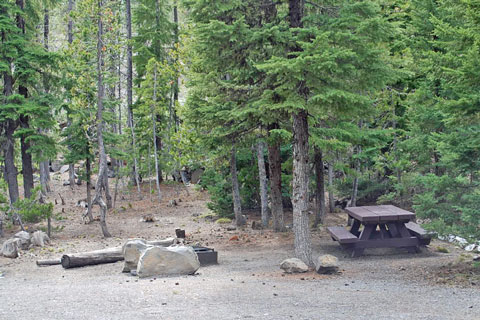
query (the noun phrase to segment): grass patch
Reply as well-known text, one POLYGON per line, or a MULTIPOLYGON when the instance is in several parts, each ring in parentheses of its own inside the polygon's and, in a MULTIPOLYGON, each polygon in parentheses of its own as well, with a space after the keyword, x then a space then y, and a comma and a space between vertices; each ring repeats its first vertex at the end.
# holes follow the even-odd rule
POLYGON ((436 252, 445 253, 449 253, 449 250, 447 248, 443 247, 436 247, 436 252))
POLYGON ((227 224, 232 222, 233 221, 229 218, 220 218, 215 221, 218 224, 227 224))

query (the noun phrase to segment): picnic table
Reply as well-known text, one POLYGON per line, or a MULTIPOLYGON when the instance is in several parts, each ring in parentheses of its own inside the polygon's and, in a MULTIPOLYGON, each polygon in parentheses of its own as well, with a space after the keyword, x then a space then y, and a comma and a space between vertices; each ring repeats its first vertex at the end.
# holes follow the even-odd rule
POLYGON ((405 248, 410 252, 419 252, 419 246, 429 244, 431 237, 426 231, 417 224, 411 221, 415 219, 415 214, 392 205, 349 207, 345 209, 348 214, 354 221, 349 231, 343 227, 328 227, 327 229, 334 240, 339 242, 343 247, 352 251, 352 257, 361 256, 366 248, 405 248))

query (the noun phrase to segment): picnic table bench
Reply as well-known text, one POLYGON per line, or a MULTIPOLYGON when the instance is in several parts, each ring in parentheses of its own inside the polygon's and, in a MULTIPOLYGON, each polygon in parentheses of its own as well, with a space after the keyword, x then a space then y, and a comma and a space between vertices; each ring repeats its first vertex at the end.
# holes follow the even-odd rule
POLYGON ((392 205, 382 205, 380 206, 373 206, 351 207, 346 208, 347 213, 353 219, 353 223, 349 231, 343 227, 328 227, 327 229, 334 240, 339 242, 344 248, 352 250, 352 257, 361 256, 366 248, 405 248, 410 252, 419 252, 419 245, 426 245, 430 243, 431 237, 426 231, 417 224, 411 221, 415 218, 415 214, 392 205))

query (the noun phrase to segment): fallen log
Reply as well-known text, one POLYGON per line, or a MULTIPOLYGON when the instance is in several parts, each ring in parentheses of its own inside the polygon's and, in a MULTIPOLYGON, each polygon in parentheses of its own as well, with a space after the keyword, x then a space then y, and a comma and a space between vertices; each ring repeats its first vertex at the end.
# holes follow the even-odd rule
POLYGON ((36 262, 37 266, 46 266, 57 265, 61 264, 61 259, 48 259, 44 260, 37 260, 36 262))
POLYGON ((93 265, 111 263, 124 260, 122 251, 122 247, 113 247, 115 248, 110 248, 88 252, 69 254, 63 255, 61 259, 61 263, 64 269, 93 265))

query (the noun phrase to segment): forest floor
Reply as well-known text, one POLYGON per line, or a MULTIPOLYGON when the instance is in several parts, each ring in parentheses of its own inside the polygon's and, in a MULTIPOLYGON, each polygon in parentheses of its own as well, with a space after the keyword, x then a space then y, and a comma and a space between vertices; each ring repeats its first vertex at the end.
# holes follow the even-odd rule
MULTIPOLYGON (((337 256, 341 263, 341 273, 334 275, 320 275, 313 272, 294 275, 283 274, 279 267, 280 261, 293 256, 293 232, 274 233, 269 230, 253 230, 250 226, 253 220, 260 220, 254 211, 250 213, 247 227, 233 231, 200 216, 210 211, 206 208, 207 194, 190 187, 188 196, 185 187, 170 183, 162 184, 163 200, 159 205, 154 195, 150 196, 148 183, 143 185, 143 200, 138 199, 135 190, 120 194, 115 208, 108 213, 107 223, 113 238, 103 239, 98 223, 84 224, 82 220, 83 208, 76 206, 78 200, 84 198, 84 186, 67 187, 61 185, 63 178, 59 176, 53 179, 55 191, 51 193, 51 201, 57 200, 55 230, 51 244, 45 248, 25 251, 15 260, 0 257, 0 320, 19 319, 231 319, 480 319, 480 274, 464 262, 472 260, 464 251, 449 244, 435 240, 419 254, 411 254, 401 250, 368 249, 363 257, 351 258, 327 234, 323 226, 312 233, 314 258, 327 253, 337 256), (164 278, 141 279, 122 273, 123 262, 65 270, 60 266, 36 267, 36 259, 59 258, 63 253, 86 251, 121 245, 129 238, 139 237, 151 240, 174 236, 176 227, 186 230, 188 242, 215 248, 219 253, 219 264, 200 268, 196 275, 164 278), (141 221, 144 214, 154 214, 155 222, 148 223, 141 221), (179 205, 172 207, 166 205, 175 198, 179 205), (439 247, 447 249, 448 253, 437 252, 439 247), (61 205, 60 193, 65 200, 65 205, 61 205), (229 240, 235 235, 240 240, 229 240)), ((346 213, 329 214, 325 225, 345 225, 346 213)), ((10 228, 2 242, 18 230, 10 228)), ((31 231, 42 225, 29 225, 31 231)))

